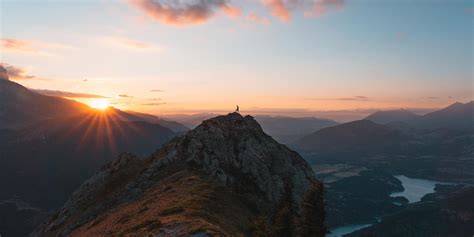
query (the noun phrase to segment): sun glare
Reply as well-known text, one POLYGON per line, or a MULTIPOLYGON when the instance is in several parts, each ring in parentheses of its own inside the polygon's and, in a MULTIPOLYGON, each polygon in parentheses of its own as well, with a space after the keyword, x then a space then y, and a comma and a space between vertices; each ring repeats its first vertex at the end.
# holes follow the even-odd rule
POLYGON ((89 106, 95 109, 102 110, 103 110, 107 109, 110 105, 110 103, 109 99, 101 98, 93 98, 95 99, 91 99, 89 103, 89 106))

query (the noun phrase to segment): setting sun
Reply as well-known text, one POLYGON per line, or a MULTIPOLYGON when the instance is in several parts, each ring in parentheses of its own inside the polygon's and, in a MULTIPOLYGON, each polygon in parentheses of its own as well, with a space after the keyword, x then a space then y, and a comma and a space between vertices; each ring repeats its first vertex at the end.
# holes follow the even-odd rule
POLYGON ((98 99, 99 98, 94 98, 89 100, 89 106, 95 109, 101 110, 105 110, 106 109, 110 106, 110 102, 109 99, 102 98, 98 99))

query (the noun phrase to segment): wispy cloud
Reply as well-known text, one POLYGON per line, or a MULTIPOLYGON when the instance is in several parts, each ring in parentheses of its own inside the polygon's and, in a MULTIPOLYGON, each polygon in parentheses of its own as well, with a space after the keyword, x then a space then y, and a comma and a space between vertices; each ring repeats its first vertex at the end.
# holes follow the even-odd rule
POLYGON ((33 75, 30 74, 26 68, 24 68, 12 65, 5 63, 0 63, 0 67, 4 69, 3 70, 2 75, 6 70, 7 75, 5 75, 1 76, 5 79, 18 80, 48 80, 44 78, 43 78, 33 75))
POLYGON ((156 89, 152 89, 154 90, 150 90, 150 92, 164 92, 164 90, 156 89))
POLYGON ((354 96, 352 97, 344 97, 326 98, 305 98, 308 100, 313 100, 330 101, 366 101, 370 100, 370 98, 365 96, 354 96))
POLYGON ((155 20, 165 24, 179 26, 201 24, 206 22, 216 14, 216 12, 220 11, 229 16, 233 17, 237 17, 241 15, 240 9, 229 4, 227 0, 206 0, 184 1, 167 1, 145 0, 129 0, 129 3, 145 12, 149 16, 155 20))
POLYGON ((149 106, 158 106, 166 104, 167 103, 164 102, 160 103, 144 103, 140 105, 149 106))
POLYGON ((270 24, 270 20, 267 17, 259 15, 255 13, 249 13, 245 18, 247 21, 259 24, 268 25, 270 24))
POLYGON ((119 94, 121 95, 117 95, 121 98, 133 98, 135 97, 124 94, 119 94))
POLYGON ((304 15, 308 17, 318 17, 328 13, 327 12, 340 10, 344 8, 346 3, 345 0, 315 0, 311 7, 310 6, 309 10, 305 10, 304 15))
POLYGON ((161 51, 159 50, 163 49, 156 44, 155 44, 137 40, 119 36, 108 36, 104 37, 100 37, 100 39, 104 44, 113 46, 114 47, 126 49, 134 51, 151 52, 161 51))
POLYGON ((31 89, 34 91, 41 94, 49 96, 61 97, 74 98, 110 98, 105 96, 100 95, 85 93, 80 93, 64 91, 55 90, 41 89, 31 89))
POLYGON ((75 46, 59 43, 53 43, 34 40, 24 40, 9 38, 0 39, 0 48, 8 52, 30 53, 44 55, 50 55, 48 56, 55 55, 49 51, 56 50, 73 50, 77 48, 75 46))

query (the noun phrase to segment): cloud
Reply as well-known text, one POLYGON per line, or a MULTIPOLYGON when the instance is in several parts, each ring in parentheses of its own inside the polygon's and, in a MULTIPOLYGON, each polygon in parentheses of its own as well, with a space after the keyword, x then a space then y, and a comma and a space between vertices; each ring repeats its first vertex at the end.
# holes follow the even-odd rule
POLYGON ((146 100, 153 101, 160 101, 163 99, 159 98, 150 98, 152 99, 148 99, 146 100))
POLYGON ((69 50, 76 49, 76 47, 69 45, 58 43, 52 43, 40 41, 30 40, 24 40, 9 38, 0 39, 0 48, 3 50, 13 52, 30 53, 46 55, 50 55, 52 54, 46 51, 56 50, 69 50))
POLYGON ((160 103, 144 103, 140 105, 149 106, 158 106, 166 104, 167 103, 164 102, 160 103))
POLYGON ((27 41, 14 39, 2 39, 0 40, 1 48, 4 50, 10 50, 28 52, 34 52, 38 51, 32 46, 32 43, 27 41))
POLYGON ((135 97, 131 96, 125 94, 122 94, 118 95, 119 97, 124 98, 133 98, 135 97))
MULTIPOLYGON (((140 9, 146 14, 155 20, 168 25, 180 26, 189 25, 195 25, 204 23, 208 21, 216 15, 219 11, 232 18, 238 18, 243 15, 241 8, 232 5, 231 2, 237 2, 241 3, 243 1, 231 0, 182 0, 178 1, 174 0, 128 0, 130 5, 140 9)), ((333 11, 341 10, 346 4, 346 0, 255 0, 249 2, 254 2, 262 5, 269 10, 270 14, 284 22, 289 22, 292 17, 292 12, 297 11, 301 11, 305 17, 318 17, 333 11)), ((249 13, 245 18, 246 21, 262 24, 269 24, 270 22, 266 17, 253 13, 249 13)))
POLYGON ((269 8, 272 15, 280 19, 281 21, 286 22, 290 21, 292 16, 292 11, 298 10, 302 10, 305 17, 318 17, 328 13, 331 11, 341 10, 346 4, 345 0, 261 0, 262 4, 269 8))
POLYGON ((83 93, 70 92, 64 91, 55 90, 41 89, 31 89, 34 91, 41 94, 49 96, 61 97, 74 98, 110 98, 105 96, 93 94, 83 93))
POLYGON ((252 22, 265 25, 269 25, 270 24, 270 20, 266 17, 262 16, 259 15, 254 13, 250 13, 250 14, 246 16, 246 20, 252 22))
POLYGON ((365 96, 354 96, 352 97, 346 97, 328 98, 307 98, 307 100, 313 100, 330 101, 365 101, 370 100, 370 98, 365 96))
POLYGON ((106 45, 111 45, 118 48, 122 48, 135 51, 149 51, 147 52, 155 51, 159 51, 162 49, 158 45, 150 43, 124 37, 106 36, 108 37, 103 37, 99 39, 106 45))
MULTIPOLYGON (((276 17, 285 22, 288 22, 291 18, 290 7, 288 3, 284 0, 262 0, 262 3, 270 9, 272 15, 276 17)), ((299 2, 296 0, 294 1, 290 1, 294 3, 295 3, 299 2)))
POLYGON ((4 63, 0 63, 0 67, 4 69, 0 72, 3 74, 7 73, 7 75, 2 75, 3 80, 4 79, 19 80, 47 80, 43 78, 42 78, 29 74, 27 70, 24 68, 4 63))
POLYGON ((311 7, 309 9, 304 12, 304 15, 308 17, 318 17, 328 13, 328 12, 333 11, 340 10, 344 7, 346 3, 345 0, 315 0, 311 7))
POLYGON ((150 92, 164 92, 164 90, 156 89, 152 89, 154 90, 150 90, 150 92))
POLYGON ((240 9, 229 4, 227 0, 204 0, 182 1, 174 1, 170 0, 166 1, 152 0, 129 0, 129 3, 145 12, 149 16, 155 20, 165 24, 179 26, 201 24, 206 22, 215 15, 216 11, 221 11, 225 14, 231 17, 237 17, 241 15, 240 9))

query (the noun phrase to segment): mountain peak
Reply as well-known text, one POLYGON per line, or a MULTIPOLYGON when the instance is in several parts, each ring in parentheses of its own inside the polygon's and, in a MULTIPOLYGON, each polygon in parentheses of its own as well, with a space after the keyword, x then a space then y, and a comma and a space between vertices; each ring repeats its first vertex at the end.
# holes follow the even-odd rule
POLYGON ((196 128, 173 140, 145 160, 138 159, 131 155, 122 156, 119 160, 105 167, 80 187, 73 195, 55 218, 50 220, 37 230, 40 235, 66 235, 75 234, 89 236, 99 233, 108 233, 112 235, 127 232, 127 228, 135 226, 149 227, 146 234, 158 235, 168 233, 185 236, 190 235, 198 224, 202 235, 229 236, 250 231, 254 220, 260 215, 270 219, 279 211, 283 202, 291 204, 291 214, 297 216, 307 207, 302 204, 302 197, 313 187, 319 188, 321 184, 317 181, 311 168, 297 153, 280 144, 265 134, 254 118, 236 113, 230 113, 206 120, 196 128), (126 225, 118 224, 124 215, 128 218, 126 225), (137 212, 129 210, 145 210, 137 212))
MULTIPOLYGON (((219 129, 223 131, 240 130, 246 130, 256 132, 260 135, 265 135, 261 127, 257 121, 253 117, 248 115, 244 117, 240 113, 235 112, 224 115, 218 116, 204 121, 193 131, 198 132, 203 131, 210 128, 215 129, 219 129)), ((211 130, 212 133, 216 130, 211 130)))

